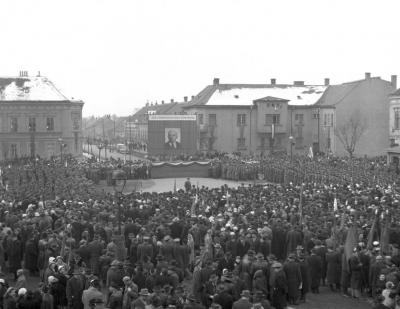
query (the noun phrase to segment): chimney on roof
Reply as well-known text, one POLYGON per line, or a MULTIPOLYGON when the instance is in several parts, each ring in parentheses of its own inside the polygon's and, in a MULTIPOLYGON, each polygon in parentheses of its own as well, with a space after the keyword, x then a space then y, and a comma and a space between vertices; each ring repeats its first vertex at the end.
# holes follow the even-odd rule
POLYGON ((272 85, 276 85, 276 79, 275 78, 271 78, 270 83, 272 85))
POLYGON ((397 75, 392 75, 391 78, 391 84, 393 88, 397 89, 397 75))
POLYGON ((39 70, 37 76, 38 77, 42 76, 41 75, 39 70))
POLYGON ((304 86, 304 81, 294 81, 294 86, 304 86))
POLYGON ((366 72, 365 74, 365 78, 366 80, 371 78, 371 73, 370 72, 366 72))
POLYGON ((193 94, 191 97, 192 102, 194 100, 195 96, 193 94))
POLYGON ((213 81, 213 85, 219 85, 219 78, 214 78, 213 81))
POLYGON ((161 104, 164 104, 165 103, 163 99, 161 102, 161 104))
POLYGON ((171 99, 171 103, 174 103, 174 99, 171 99))
POLYGON ((329 78, 325 78, 324 80, 324 84, 325 86, 329 86, 330 84, 330 79, 329 78))
POLYGON ((184 96, 184 102, 187 103, 188 101, 188 97, 186 96, 184 96))

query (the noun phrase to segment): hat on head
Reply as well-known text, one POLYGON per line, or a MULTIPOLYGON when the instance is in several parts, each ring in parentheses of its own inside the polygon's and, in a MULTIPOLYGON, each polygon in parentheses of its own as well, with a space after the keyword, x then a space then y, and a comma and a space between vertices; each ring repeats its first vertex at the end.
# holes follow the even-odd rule
POLYGON ((49 261, 48 259, 49 263, 50 264, 55 263, 55 260, 57 260, 53 257, 49 257, 49 261))
POLYGON ((281 268, 282 266, 282 264, 278 262, 274 262, 272 265, 272 268, 281 268))
POLYGON ((18 291, 18 295, 21 296, 25 295, 27 293, 27 289, 25 288, 20 288, 18 291))
POLYGON ((53 276, 49 276, 48 278, 48 282, 50 283, 54 283, 59 281, 58 280, 57 278, 53 276))
POLYGON ((139 295, 144 296, 149 296, 150 294, 147 288, 144 288, 140 290, 139 295))
POLYGON ((113 260, 110 265, 111 266, 118 266, 119 264, 118 260, 113 260))
POLYGON ((250 298, 251 294, 249 290, 243 290, 240 295, 243 297, 245 297, 250 298))
POLYGON ((387 283, 386 281, 385 287, 388 289, 393 289, 394 287, 394 283, 390 281, 388 281, 387 283))
POLYGON ((0 284, 5 284, 5 280, 2 278, 0 278, 0 284))
POLYGON ((176 238, 172 241, 176 242, 180 242, 180 238, 176 238))

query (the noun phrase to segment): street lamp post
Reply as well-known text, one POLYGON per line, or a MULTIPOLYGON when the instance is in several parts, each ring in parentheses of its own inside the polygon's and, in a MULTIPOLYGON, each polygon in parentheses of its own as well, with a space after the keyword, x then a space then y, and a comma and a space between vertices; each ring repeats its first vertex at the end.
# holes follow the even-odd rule
POLYGON ((104 146, 103 143, 99 143, 98 147, 99 153, 99 163, 101 160, 101 148, 102 150, 104 146))
POLYGON ((113 187, 115 192, 115 197, 117 202, 118 212, 118 230, 120 236, 121 234, 121 214, 122 198, 122 194, 126 184, 127 176, 125 172, 121 169, 121 166, 118 166, 118 169, 114 170, 112 174, 113 187))
POLYGON ((290 158, 292 164, 293 154, 293 139, 294 139, 292 135, 289 136, 290 146, 290 158))
POLYGON ((61 138, 59 138, 58 141, 60 145, 60 156, 62 162, 63 160, 63 146, 64 148, 63 139, 61 138))

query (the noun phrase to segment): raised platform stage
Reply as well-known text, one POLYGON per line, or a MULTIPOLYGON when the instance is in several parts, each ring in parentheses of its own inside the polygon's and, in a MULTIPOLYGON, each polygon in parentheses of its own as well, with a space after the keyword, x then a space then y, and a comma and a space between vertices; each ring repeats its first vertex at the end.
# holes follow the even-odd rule
POLYGON ((161 162, 152 164, 151 173, 151 178, 155 179, 160 178, 169 178, 192 177, 209 177, 209 169, 212 164, 208 161, 193 161, 191 162, 161 162))

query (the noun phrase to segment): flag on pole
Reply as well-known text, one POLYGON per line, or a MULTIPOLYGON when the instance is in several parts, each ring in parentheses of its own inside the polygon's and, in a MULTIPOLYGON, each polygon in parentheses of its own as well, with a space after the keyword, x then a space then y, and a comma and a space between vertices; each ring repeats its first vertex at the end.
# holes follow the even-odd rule
POLYGON ((390 219, 387 212, 386 211, 385 222, 383 229, 382 227, 380 241, 381 248, 381 252, 384 254, 389 254, 389 225, 390 219))
POLYGON ((344 257, 345 257, 343 266, 343 268, 344 266, 347 271, 349 266, 348 263, 348 262, 353 253, 353 251, 357 243, 357 233, 356 226, 353 224, 349 229, 347 232, 347 235, 344 247, 344 257))
POLYGON ((368 235, 367 242, 367 249, 371 249, 373 246, 373 242, 375 238, 375 236, 377 232, 377 225, 378 217, 376 214, 371 228, 368 235))
POLYGON ((271 125, 271 135, 272 139, 274 139, 275 133, 275 125, 273 122, 271 125))
POLYGON ((308 157, 311 159, 313 159, 314 155, 313 154, 313 150, 311 146, 310 146, 308 154, 308 157))
POLYGON ((302 225, 303 221, 303 183, 300 188, 300 193, 299 204, 300 220, 300 225, 302 225))
POLYGON ((338 204, 336 196, 334 199, 333 208, 333 209, 335 213, 338 209, 338 204))
POLYGON ((196 194, 194 198, 194 200, 192 204, 191 211, 191 216, 196 216, 196 206, 198 202, 198 195, 196 191, 196 194))
POLYGON ((176 178, 174 181, 174 190, 173 188, 175 194, 176 192, 176 178))

